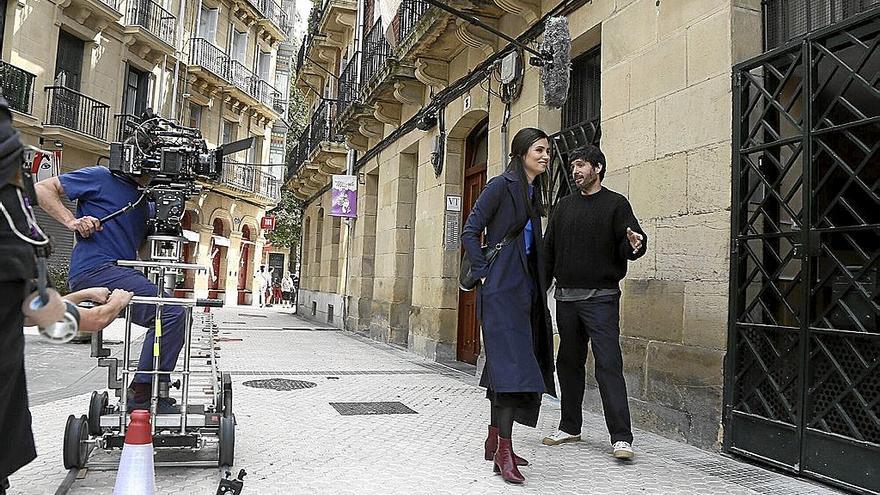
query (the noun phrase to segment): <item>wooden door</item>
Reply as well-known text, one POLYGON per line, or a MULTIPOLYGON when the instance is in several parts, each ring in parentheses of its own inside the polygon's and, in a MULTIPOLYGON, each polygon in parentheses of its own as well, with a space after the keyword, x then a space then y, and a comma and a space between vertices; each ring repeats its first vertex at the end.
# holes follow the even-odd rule
POLYGON ((250 250, 252 249, 250 228, 247 226, 242 227, 242 241, 240 253, 240 260, 238 282, 238 304, 242 305, 246 304, 247 285, 249 278, 249 271, 248 269, 252 255, 250 250))
MULTIPOLYGON (((486 175, 488 151, 487 144, 488 120, 475 129, 467 141, 466 152, 465 175, 462 202, 462 226, 464 225, 473 206, 486 183, 486 175)), ((457 345, 457 357, 459 361, 475 364, 480 353, 481 347, 480 327, 477 316, 476 299, 476 291, 459 291, 457 345)))

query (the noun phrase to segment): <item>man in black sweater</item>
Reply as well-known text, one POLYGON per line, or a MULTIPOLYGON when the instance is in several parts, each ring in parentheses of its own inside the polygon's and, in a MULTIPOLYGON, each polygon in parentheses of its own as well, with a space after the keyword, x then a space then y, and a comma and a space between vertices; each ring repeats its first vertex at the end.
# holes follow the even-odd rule
POLYGON ((602 186, 606 165, 605 157, 598 147, 589 145, 571 152, 569 158, 578 191, 562 199, 554 210, 544 238, 547 285, 556 277, 557 324, 559 329, 560 343, 557 359, 557 369, 561 390, 561 421, 557 432, 543 439, 543 444, 550 445, 580 441, 587 347, 591 343, 596 367, 595 372, 614 455, 618 459, 629 459, 633 457, 631 425, 619 338, 619 283, 627 272, 627 260, 636 260, 646 252, 647 239, 625 197, 602 186))

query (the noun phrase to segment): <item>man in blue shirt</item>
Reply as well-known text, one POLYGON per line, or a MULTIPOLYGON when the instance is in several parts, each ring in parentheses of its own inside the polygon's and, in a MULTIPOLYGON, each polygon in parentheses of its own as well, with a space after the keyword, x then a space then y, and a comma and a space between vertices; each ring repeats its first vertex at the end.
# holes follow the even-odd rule
MULTIPOLYGON (((91 287, 105 287, 111 290, 124 289, 138 296, 158 296, 158 287, 147 279, 141 271, 116 265, 117 260, 135 260, 140 246, 145 239, 150 210, 146 201, 103 225, 99 219, 137 201, 141 194, 139 187, 149 183, 150 176, 142 176, 136 179, 115 174, 105 167, 93 166, 44 180, 35 185, 39 203, 45 211, 76 235, 76 244, 73 251, 68 279, 71 291, 91 287), (76 217, 61 202, 62 195, 78 202, 76 217)), ((160 370, 173 370, 182 347, 186 312, 180 306, 164 306, 161 319, 162 327, 160 370)), ((137 370, 152 371, 152 346, 154 338, 156 309, 154 305, 137 304, 132 307, 132 321, 148 328, 137 370)), ((128 391, 128 410, 149 408, 151 394, 151 375, 137 373, 128 391)), ((164 397, 159 399, 159 411, 165 413, 174 412, 173 401, 164 397)), ((170 376, 162 374, 159 380, 168 381, 170 376)))

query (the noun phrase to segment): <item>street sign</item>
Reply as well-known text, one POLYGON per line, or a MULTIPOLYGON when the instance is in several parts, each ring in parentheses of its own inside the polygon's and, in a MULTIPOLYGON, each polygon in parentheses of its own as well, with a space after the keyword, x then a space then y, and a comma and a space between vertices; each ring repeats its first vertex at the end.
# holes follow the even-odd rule
POLYGON ((261 219, 261 227, 263 230, 272 231, 275 229, 276 223, 276 216, 266 216, 261 219))

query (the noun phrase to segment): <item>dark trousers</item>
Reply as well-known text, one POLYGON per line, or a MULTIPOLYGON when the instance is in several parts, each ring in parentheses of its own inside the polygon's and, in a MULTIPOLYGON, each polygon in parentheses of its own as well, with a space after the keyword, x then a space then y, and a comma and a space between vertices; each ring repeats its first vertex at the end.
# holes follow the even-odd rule
POLYGON ((24 317, 20 309, 25 295, 25 281, 2 281, 0 285, 0 294, 4 295, 0 303, 0 369, 0 443, 5 446, 0 449, 0 493, 7 477, 33 460, 36 456, 29 409, 25 375, 23 321, 24 317))
POLYGON ((619 441, 632 442, 631 422, 623 370, 622 354, 619 343, 619 295, 594 297, 585 301, 567 302, 557 301, 557 322, 559 329, 560 342, 557 360, 557 371, 561 389, 561 419, 559 429, 570 434, 580 434, 582 426, 582 406, 585 387, 585 366, 589 344, 591 343, 595 364, 595 376, 598 383, 607 427, 613 443, 619 441))
MULTIPOLYGON (((111 290, 119 288, 132 292, 137 296, 158 296, 158 287, 150 281, 139 271, 129 268, 112 265, 104 265, 78 275, 69 281, 70 287, 74 291, 92 287, 105 287, 111 290)), ((160 370, 167 371, 173 370, 183 345, 184 331, 187 313, 182 306, 163 306, 161 319, 162 327, 160 350, 160 370)), ((154 305, 136 304, 131 307, 132 322, 147 328, 137 370, 152 370, 153 357, 152 352, 155 333, 155 322, 156 310, 154 305)), ((137 383, 152 383, 150 375, 137 374, 133 381, 137 383)), ((168 375, 161 375, 161 381, 169 380, 168 375)), ((170 293, 165 292, 166 297, 170 297, 170 293)))

